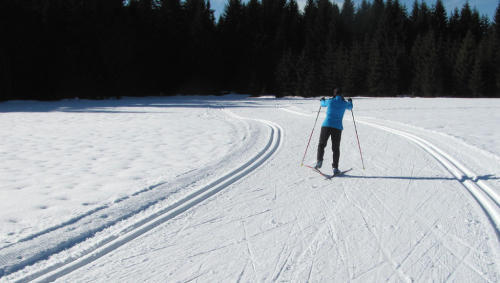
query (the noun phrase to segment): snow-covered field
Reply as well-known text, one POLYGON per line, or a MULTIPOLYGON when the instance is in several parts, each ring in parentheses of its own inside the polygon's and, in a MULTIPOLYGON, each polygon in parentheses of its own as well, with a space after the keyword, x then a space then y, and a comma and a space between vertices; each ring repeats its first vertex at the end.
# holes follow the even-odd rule
MULTIPOLYGON (((286 98, 276 99, 232 95, 220 97, 199 97, 131 98, 103 101, 76 100, 55 102, 0 102, 0 282, 386 282, 499 282, 500 275, 500 99, 354 98, 354 112, 365 166, 363 170, 351 112, 346 112, 341 148, 340 169, 354 168, 345 175, 328 180, 304 166, 300 166, 319 108, 319 99, 286 98)), ((314 164, 319 130, 326 110, 322 108, 304 164, 314 164)), ((325 164, 331 163, 331 150, 327 146, 325 164)), ((331 174, 327 164, 322 171, 331 174)))

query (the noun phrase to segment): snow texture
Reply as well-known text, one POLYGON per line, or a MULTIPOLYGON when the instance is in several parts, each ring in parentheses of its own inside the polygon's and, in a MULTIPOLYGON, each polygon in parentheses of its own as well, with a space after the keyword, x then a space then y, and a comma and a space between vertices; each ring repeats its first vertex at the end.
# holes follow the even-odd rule
MULTIPOLYGON (((354 112, 346 111, 341 147, 340 170, 354 169, 329 181, 301 163, 306 150, 305 165, 314 165, 319 131, 326 110, 322 108, 315 126, 319 99, 288 98, 276 99, 231 95, 219 97, 158 97, 100 101, 70 100, 55 102, 13 101, 0 103, 0 224, 0 282, 328 282, 500 282, 500 100, 491 99, 413 98, 354 98, 354 112), (354 113, 365 169, 362 163, 353 121, 354 113), (306 146, 314 126, 310 147, 306 146)), ((326 150, 323 172, 330 175, 331 152, 326 150)))

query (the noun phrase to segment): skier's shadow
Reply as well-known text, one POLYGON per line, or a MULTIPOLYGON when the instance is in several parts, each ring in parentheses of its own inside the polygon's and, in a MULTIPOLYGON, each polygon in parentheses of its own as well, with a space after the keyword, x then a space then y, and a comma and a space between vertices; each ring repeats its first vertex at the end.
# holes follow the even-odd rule
POLYGON ((496 175, 488 174, 490 175, 478 176, 477 179, 480 180, 496 180, 500 179, 500 177, 494 176, 496 175))

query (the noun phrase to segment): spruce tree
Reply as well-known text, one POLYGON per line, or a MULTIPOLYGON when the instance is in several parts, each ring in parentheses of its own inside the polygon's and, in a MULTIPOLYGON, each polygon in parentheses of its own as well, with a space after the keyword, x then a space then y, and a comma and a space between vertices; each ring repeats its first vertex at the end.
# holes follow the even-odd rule
POLYGON ((496 72, 493 73, 496 73, 496 96, 499 97, 500 97, 500 48, 497 49, 496 66, 496 72))
POLYGON ((377 96, 383 96, 387 94, 389 89, 389 84, 388 80, 389 76, 387 68, 388 64, 384 55, 384 50, 381 45, 381 43, 376 40, 373 40, 371 45, 369 57, 369 72, 367 77, 367 81, 369 89, 370 94, 377 96))
POLYGON ((348 46, 350 46, 352 39, 353 41, 352 35, 353 37, 354 20, 355 14, 356 12, 354 2, 353 0, 345 0, 340 14, 341 15, 341 19, 343 30, 343 37, 342 41, 348 46))
POLYGON ((500 0, 498 4, 498 5, 495 11, 495 14, 493 18, 493 22, 492 24, 496 37, 500 39, 500 0))
POLYGON ((234 91, 241 91, 244 84, 243 80, 247 78, 241 77, 246 64, 244 57, 245 48, 249 43, 246 38, 250 36, 246 32, 246 24, 244 14, 244 6, 241 0, 229 0, 227 4, 225 5, 224 10, 220 17, 218 25, 217 25, 219 49, 221 50, 220 63, 222 65, 221 72, 221 82, 224 89, 234 91))
POLYGON ((324 58, 322 66, 322 75, 325 81, 324 84, 324 90, 326 94, 331 94, 334 90, 339 85, 337 65, 337 60, 341 60, 337 56, 336 48, 335 48, 334 44, 330 42, 329 46, 324 58))
POLYGON ((414 0, 413 4, 412 5, 412 11, 410 17, 410 19, 416 26, 420 20, 420 5, 418 1, 419 0, 414 0))
POLYGON ((187 30, 183 12, 180 0, 160 0, 158 12, 159 13, 158 32, 162 35, 159 39, 159 44, 157 48, 161 50, 158 54, 158 60, 162 70, 158 72, 158 76, 162 79, 158 80, 162 93, 170 95, 175 94, 180 82, 186 75, 186 67, 184 63, 187 57, 186 46, 187 41, 186 36, 187 30), (173 42, 177 44, 170 44, 173 42))
POLYGON ((313 42, 314 50, 312 55, 314 59, 316 64, 319 64, 322 56, 326 52, 327 48, 327 40, 331 39, 329 35, 332 20, 338 19, 340 10, 336 4, 332 4, 329 0, 317 0, 317 11, 313 26, 308 30, 311 32, 311 36, 310 40, 313 42))
POLYGON ((186 63, 189 67, 188 73, 181 91, 187 94, 210 94, 214 91, 217 81, 214 77, 215 73, 213 68, 218 60, 214 34, 215 30, 215 20, 213 16, 213 10, 210 9, 209 1, 199 0, 188 0, 183 3, 187 18, 188 33, 187 34, 189 56, 186 63))
POLYGON ((486 96, 494 96, 496 92, 496 77, 499 67, 497 62, 498 42, 496 37, 493 33, 488 36, 484 36, 477 48, 476 56, 476 60, 478 60, 482 70, 482 81, 483 83, 482 94, 486 96))
POLYGON ((429 30, 430 26, 430 18, 431 12, 426 2, 422 1, 420 4, 420 13, 418 21, 418 29, 421 34, 426 32, 429 30))
POLYGON ((473 69, 472 70, 470 76, 471 76, 469 82, 469 87, 473 96, 476 97, 483 97, 484 85, 482 66, 482 63, 480 59, 481 58, 476 58, 473 69))
POLYGON ((365 47, 357 41, 354 41, 353 45, 346 61, 344 81, 343 81, 342 85, 344 93, 351 96, 356 95, 365 94, 366 90, 365 87, 366 75, 365 70, 366 60, 366 56, 365 47))
POLYGON ((262 70, 264 65, 265 46, 264 39, 265 35, 264 34, 262 24, 262 6, 259 0, 251 0, 244 6, 245 10, 244 18, 247 28, 247 45, 245 53, 246 62, 243 66, 243 72, 242 76, 247 78, 246 82, 244 86, 244 90, 254 96, 260 95, 263 88, 264 82, 262 70))
POLYGON ((297 78, 295 90, 297 96, 308 97, 312 97, 316 95, 317 75, 314 64, 307 55, 307 53, 304 49, 297 62, 297 68, 296 66, 297 74, 297 78))
POLYGON ((496 89, 496 93, 497 97, 500 97, 500 0, 499 3, 496 9, 493 22, 492 21, 492 25, 494 32, 495 36, 495 40, 493 44, 494 48, 497 50, 496 63, 496 67, 493 72, 497 74, 496 83, 497 88, 496 89))
POLYGON ((362 0, 361 4, 356 10, 353 23, 353 32, 355 36, 355 39, 359 41, 363 41, 368 34, 369 36, 369 29, 370 31, 369 22, 369 17, 371 8, 371 4, 366 0, 362 0))
POLYGON ((374 0, 370 8, 370 12, 368 16, 368 33, 372 36, 374 35, 379 25, 379 21, 380 21, 383 15, 385 7, 384 1, 382 0, 374 0))
POLYGON ((486 16, 482 17, 481 17, 479 12, 475 6, 472 12, 471 25, 469 28, 473 33, 474 36, 476 40, 476 44, 478 44, 486 33, 489 28, 490 22, 489 24, 489 20, 486 16))
POLYGON ((454 67, 455 91, 461 96, 469 96, 471 92, 469 85, 470 85, 471 73, 474 67, 476 59, 476 47, 474 37, 471 31, 469 31, 463 41, 458 54, 454 67))
POLYGON ((449 39, 452 41, 457 41, 461 42, 463 38, 461 33, 460 20, 460 14, 459 10, 456 6, 455 8, 451 14, 448 21, 448 25, 449 39))
POLYGON ((406 93, 409 89, 411 82, 411 70, 409 62, 409 56, 402 42, 398 41, 394 41, 394 42, 389 53, 390 55, 388 59, 389 65, 389 75, 388 79, 389 83, 388 94, 393 95, 397 95, 406 93))
POLYGON ((10 100, 14 98, 12 83, 12 53, 13 37, 14 27, 12 25, 16 17, 17 11, 15 4, 10 1, 0 1, 0 72, 0 101, 10 100))
POLYGON ((284 52, 282 57, 277 67, 276 74, 276 80, 277 88, 276 97, 290 96, 295 94, 295 84, 297 76, 296 71, 295 65, 296 65, 294 57, 292 52, 293 51, 289 50, 284 52))
POLYGON ((303 34, 302 19, 298 4, 296 0, 289 0, 287 2, 280 26, 280 29, 284 31, 285 40, 283 50, 290 49, 296 54, 301 51, 303 43, 302 44, 303 34))
POLYGON ((419 37, 415 42, 412 52, 412 57, 414 61, 414 68, 413 89, 417 95, 422 95, 428 97, 439 95, 443 95, 444 89, 444 67, 443 54, 441 46, 441 41, 435 39, 434 31, 431 31, 419 37))
POLYGON ((432 10, 431 15, 430 25, 432 30, 433 30, 436 37, 437 38, 439 38, 447 35, 448 18, 447 17, 446 10, 445 8, 442 0, 437 0, 432 10))

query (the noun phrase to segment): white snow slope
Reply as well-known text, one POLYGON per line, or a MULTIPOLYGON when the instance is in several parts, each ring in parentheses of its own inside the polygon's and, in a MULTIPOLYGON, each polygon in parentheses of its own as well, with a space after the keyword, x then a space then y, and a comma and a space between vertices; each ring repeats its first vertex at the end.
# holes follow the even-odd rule
MULTIPOLYGON (((354 98, 354 113, 363 158, 362 162, 351 112, 346 111, 341 147, 340 169, 354 169, 344 175, 328 180, 301 164, 314 124, 315 129, 303 164, 315 163, 316 148, 325 109, 321 109, 317 123, 319 99, 286 98, 276 99, 233 95, 220 97, 130 98, 109 101, 3 102, 0 106, 0 282, 383 282, 500 282, 500 99, 354 98)), ((330 175, 331 149, 326 150, 324 172, 330 175)))

